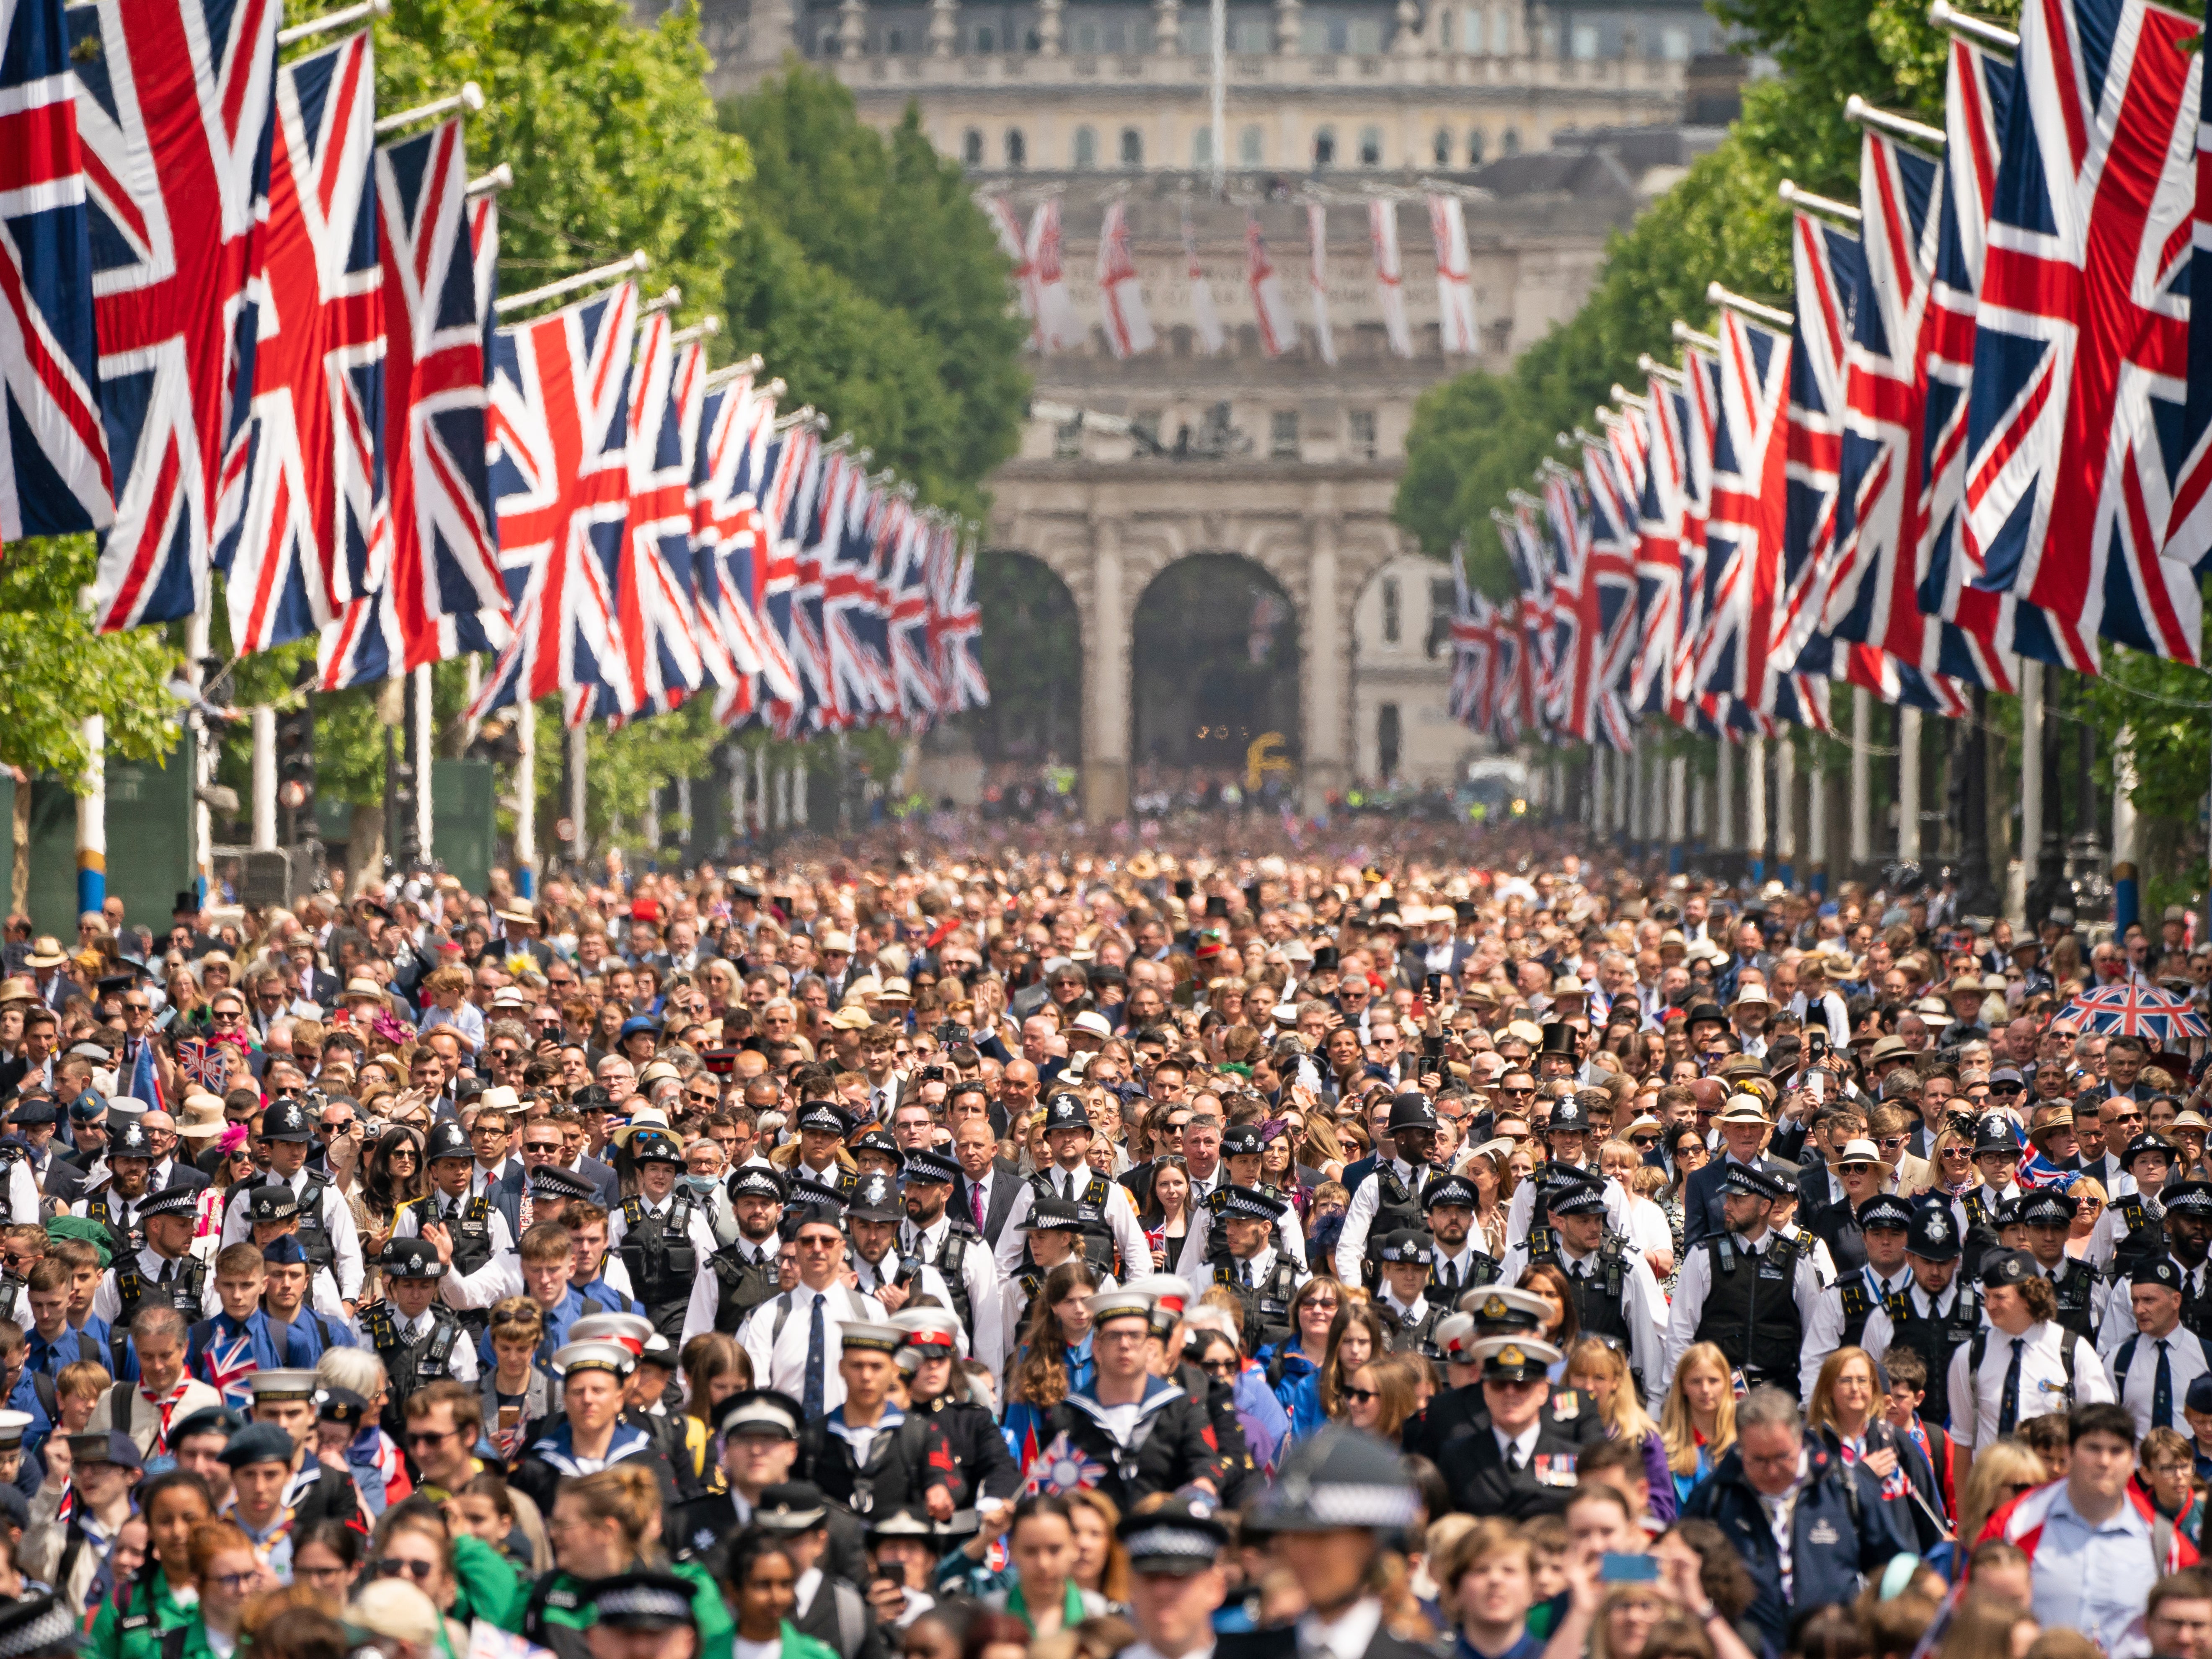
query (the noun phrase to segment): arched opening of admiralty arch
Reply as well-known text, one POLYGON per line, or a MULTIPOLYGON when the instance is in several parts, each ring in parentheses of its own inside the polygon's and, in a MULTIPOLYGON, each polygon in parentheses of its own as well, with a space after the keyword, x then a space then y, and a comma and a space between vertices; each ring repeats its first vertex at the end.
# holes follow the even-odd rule
POLYGON ((1262 567, 1234 553, 1194 552, 1165 566, 1147 584, 1133 611, 1131 629, 1131 789, 1133 801, 1229 781, 1243 787, 1254 745, 1269 764, 1263 775, 1286 786, 1294 781, 1300 756, 1299 634, 1295 608, 1279 581, 1262 567))

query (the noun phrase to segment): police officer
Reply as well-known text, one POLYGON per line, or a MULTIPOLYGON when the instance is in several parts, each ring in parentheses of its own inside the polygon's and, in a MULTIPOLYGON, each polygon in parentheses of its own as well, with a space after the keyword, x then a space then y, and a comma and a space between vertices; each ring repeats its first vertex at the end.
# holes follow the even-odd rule
POLYGON ((1129 1605, 1139 1640, 1122 1650, 1117 1659, 1194 1659, 1215 1644, 1212 1616, 1226 1598, 1226 1577, 1218 1562, 1229 1540, 1229 1530, 1216 1516, 1214 1505, 1204 1498, 1169 1498, 1151 1510, 1122 1517, 1115 1531, 1127 1553, 1130 1574, 1129 1605))
POLYGON ((149 1195, 138 1207, 138 1218, 147 1241, 138 1251, 117 1258, 94 1293, 91 1314, 111 1327, 114 1374, 124 1376, 129 1322, 148 1304, 177 1308, 189 1323, 196 1322, 217 1306, 210 1263, 190 1252, 197 1216, 197 1196, 191 1188, 172 1188, 149 1195))
POLYGON ((2077 1211, 2076 1200, 2054 1187, 2023 1194, 2019 1214, 2025 1233, 2025 1245, 2039 1271, 2051 1282, 2058 1301, 2057 1322, 2084 1338, 2095 1339, 2105 1293, 2100 1273, 2085 1261, 2068 1255, 2066 1246, 2077 1211))
MULTIPOLYGON (((1586 1181, 1577 1181, 1548 1200, 1550 1234, 1558 1245, 1552 1263, 1566 1277, 1582 1333, 1612 1340, 1626 1349, 1639 1392, 1648 1392, 1663 1364, 1668 1304, 1643 1254, 1608 1225, 1607 1204, 1601 1188, 1586 1181)), ((1509 1250, 1508 1270, 1517 1279, 1520 1268, 1509 1250)))
POLYGON ((1500 1278, 1500 1263, 1483 1251, 1473 1234, 1479 1199, 1474 1185, 1464 1176, 1453 1175, 1431 1182, 1421 1198, 1434 1253, 1430 1288, 1432 1300, 1449 1309, 1468 1291, 1495 1282, 1500 1278))
POLYGON ((683 1152, 673 1137, 656 1127, 646 1127, 630 1137, 628 1151, 635 1169, 638 1188, 608 1219, 610 1253, 623 1261, 634 1297, 643 1304, 654 1328, 672 1339, 681 1337, 697 1278, 716 1252, 710 1212, 687 1192, 677 1190, 677 1178, 684 1168, 683 1152))
POLYGON ((1381 1287, 1373 1304, 1384 1328, 1387 1347, 1392 1352, 1413 1352, 1431 1360, 1441 1357, 1433 1337, 1436 1325, 1452 1310, 1448 1304, 1429 1302, 1425 1293, 1433 1263, 1433 1252, 1428 1235, 1413 1228, 1402 1228, 1382 1236, 1370 1249, 1380 1261, 1381 1287))
POLYGON ((1393 1097, 1387 1128, 1395 1156, 1378 1164, 1350 1198, 1335 1255, 1339 1277, 1346 1285, 1373 1285, 1373 1276, 1366 1255, 1369 1237, 1420 1226, 1420 1201, 1431 1181, 1441 1178, 1431 1164, 1437 1136, 1435 1108, 1425 1096, 1409 1091, 1393 1097))
POLYGON ((1919 1413, 1925 1420, 1953 1428, 1948 1380, 1951 1356, 1981 1328, 1981 1303, 1977 1290, 1960 1274, 1964 1243, 1951 1205, 1938 1195, 1927 1195, 1913 1206, 1907 1237, 1906 1261, 1911 1277, 1893 1309, 1880 1306, 1869 1312, 1860 1345, 1880 1359, 1893 1345, 1910 1348, 1924 1362, 1929 1382, 1919 1413))
POLYGON ((1075 1205, 1085 1226, 1083 1248, 1097 1271, 1125 1276, 1147 1271, 1152 1264, 1151 1250, 1127 1188, 1092 1170, 1086 1160, 1095 1133, 1082 1097, 1071 1091, 1054 1095, 1046 1106, 1045 1139, 1053 1157, 1051 1165, 1032 1176, 1025 1189, 1016 1194, 995 1253, 1002 1273, 1029 1265, 1018 1231, 1030 1210, 1041 1200, 1054 1198, 1075 1205))
POLYGON ((1818 1369, 1807 1370, 1806 1334, 1816 1312, 1820 1288, 1809 1236, 1780 1237, 1768 1225, 1773 1206, 1790 1188, 1763 1168, 1746 1164, 1729 1164, 1722 1187, 1724 1233, 1703 1239, 1686 1256, 1677 1285, 1665 1346, 1664 1378, 1650 1390, 1660 1398, 1682 1353, 1694 1342, 1714 1342, 1752 1387, 1772 1381, 1801 1398, 1809 1395, 1818 1369))
POLYGON ((919 1299, 943 1308, 951 1307, 951 1294, 940 1273, 917 1256, 902 1254, 898 1247, 899 1225, 903 1218, 903 1207, 895 1180, 879 1172, 861 1175, 846 1214, 852 1264, 861 1292, 877 1298, 887 1313, 896 1313, 919 1299))
POLYGON ((1559 1349, 1528 1335, 1486 1338, 1474 1346, 1482 1367, 1482 1387, 1489 1419, 1486 1428, 1462 1437, 1443 1449, 1438 1468, 1458 1510, 1481 1516, 1501 1515, 1519 1522, 1540 1515, 1563 1513, 1575 1489, 1577 1445, 1542 1420, 1551 1367, 1565 1358, 1559 1349))
MULTIPOLYGON (((1233 1186, 1265 1192, 1262 1167, 1263 1139, 1257 1124, 1237 1124, 1222 1130, 1220 1156, 1221 1178, 1200 1203, 1203 1213, 1195 1218, 1208 1231, 1201 1245, 1194 1227, 1178 1271, 1189 1263, 1192 1254, 1201 1250, 1207 1258, 1218 1252, 1210 1231, 1212 1224, 1222 1214, 1227 1188, 1233 1186)), ((1272 1232, 1271 1243, 1278 1253, 1288 1256, 1303 1272, 1308 1266, 1304 1235, 1294 1208, 1285 1200, 1272 1232)))
MULTIPOLYGON (((2179 1271, 2183 1327, 2201 1336, 2212 1337, 2212 1266, 2208 1266, 2208 1245, 2212 1245, 2212 1183, 2193 1181, 2171 1183, 2160 1199, 2168 1255, 2179 1271)), ((2107 1291, 2099 1328, 2100 1347, 2108 1352, 2136 1328, 2129 1298, 2129 1279, 2124 1274, 2107 1291)))
MULTIPOLYGON (((2017 1188, 2008 1179, 1995 1187, 1984 1183, 1970 1188, 1962 1198, 1969 1237, 1983 1248, 2001 1247, 1997 1205, 2002 1198, 2017 1195, 2017 1188)), ((2006 1159, 2008 1164, 2016 1164, 2020 1154, 2009 1121, 2003 1114, 1992 1112, 1984 1115, 1978 1122, 1972 1152, 1978 1168, 1984 1159, 2006 1159)), ((1985 1168, 1985 1174, 1996 1169, 1994 1161, 1985 1168)))
POLYGON ((1286 1205, 1257 1188, 1224 1185, 1214 1195, 1220 1200, 1220 1229, 1207 1263, 1212 1283, 1231 1290, 1243 1305, 1247 1352, 1281 1342, 1292 1333, 1289 1303, 1306 1277, 1292 1259, 1275 1249, 1273 1230, 1286 1205))
POLYGON ((1820 1362, 1840 1346, 1862 1346, 1869 1319, 1878 1310, 1887 1310, 1893 1318, 1902 1307, 1904 1294, 1913 1280, 1907 1254, 1913 1214, 1913 1205, 1897 1194, 1876 1194, 1863 1200, 1852 1215, 1867 1259, 1863 1264, 1845 1273, 1823 1291, 1820 1306, 1808 1333, 1808 1356, 1820 1362))
POLYGON ((902 1195, 906 1219, 899 1232, 899 1249, 935 1269, 951 1295, 950 1307, 967 1335, 969 1351, 998 1377, 1012 1346, 1004 1313, 1002 1286, 994 1255, 968 1220, 951 1211, 948 1203, 961 1170, 950 1154, 926 1147, 906 1154, 902 1195))
POLYGON ((736 1238, 718 1249, 694 1285, 682 1332, 683 1342, 707 1330, 733 1335, 750 1310, 778 1292, 779 1231, 786 1188, 781 1175, 770 1167, 749 1164, 734 1171, 726 1187, 738 1232, 736 1238))
POLYGON ((110 1137, 108 1180, 72 1207, 73 1214, 95 1221, 106 1229, 111 1239, 111 1256, 120 1257, 143 1247, 145 1241, 137 1212, 145 1198, 155 1159, 150 1138, 142 1124, 133 1121, 124 1124, 110 1137))
MULTIPOLYGON (((332 1268, 349 1316, 361 1294, 365 1267, 358 1231, 347 1200, 326 1176, 307 1167, 314 1128, 304 1104, 295 1099, 281 1096, 264 1109, 259 1138, 267 1152, 270 1165, 264 1181, 289 1186, 301 1202, 300 1242, 312 1264, 332 1268)), ((251 1224, 242 1190, 232 1197, 226 1212, 222 1240, 224 1246, 246 1240, 251 1224)))
POLYGON ((2158 1427, 2179 1430, 2191 1438, 2183 1409, 2194 1382, 2212 1372, 2212 1345, 2180 1324, 2182 1287, 2180 1270, 2169 1257, 2140 1262, 2130 1274, 2130 1334, 2114 1348, 2110 1364, 2115 1397, 2135 1414, 2139 1435, 2158 1427))
POLYGON ((395 1240, 419 1237, 425 1225, 443 1226, 452 1243, 452 1271, 458 1278, 469 1279, 495 1261, 512 1256, 517 1245, 506 1220, 488 1192, 471 1192, 476 1158, 467 1133, 459 1122, 448 1120, 431 1125, 424 1161, 431 1190, 400 1212, 392 1228, 395 1240))
POLYGON ((384 1273, 385 1297, 362 1312, 361 1328, 391 1377, 382 1415, 383 1428, 397 1440, 404 1437, 404 1403, 418 1389, 447 1378, 472 1383, 479 1375, 476 1348, 458 1314, 438 1301, 439 1282, 448 1271, 435 1252, 421 1238, 389 1240, 378 1262, 384 1273))
POLYGON ((2175 1167, 2177 1150, 2172 1140, 2154 1131, 2138 1134, 2128 1142, 2123 1155, 2123 1166, 2137 1189, 2114 1200, 2091 1235, 2085 1257, 2100 1267, 2111 1268, 2124 1280, 2137 1260, 2166 1254, 2162 1193, 2175 1167))

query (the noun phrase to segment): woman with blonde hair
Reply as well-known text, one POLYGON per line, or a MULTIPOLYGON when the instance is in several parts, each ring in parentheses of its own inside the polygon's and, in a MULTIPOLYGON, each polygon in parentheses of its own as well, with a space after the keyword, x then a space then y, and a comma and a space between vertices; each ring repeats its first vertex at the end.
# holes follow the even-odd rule
POLYGON ((1659 1427, 1679 1499, 1686 1499, 1691 1491, 1711 1474, 1735 1442, 1735 1404, 1731 1366, 1717 1345, 1698 1342, 1683 1352, 1662 1406, 1659 1427))
POLYGON ((2078 1176, 2069 1192, 2077 1206, 2064 1249, 2069 1257, 2085 1257, 2096 1228, 2110 1202, 2109 1195, 2103 1184, 2086 1175, 2078 1176))
POLYGON ((1971 1552, 1991 1516, 2011 1501, 2049 1482, 2051 1477, 2045 1463, 2036 1453, 2017 1440, 2008 1438, 1997 1441, 1977 1452, 1960 1502, 1959 1523, 1952 1560, 1936 1562, 1955 1583, 1964 1553, 1971 1552))
POLYGON ((1346 1415, 1346 1392, 1354 1373, 1387 1350, 1387 1339, 1378 1314, 1368 1302, 1344 1296, 1330 1328, 1321 1376, 1320 1399, 1323 1412, 1332 1419, 1341 1419, 1346 1415))
POLYGON ((1626 1355, 1601 1337, 1584 1337, 1568 1352, 1565 1376, 1568 1386, 1589 1398, 1609 1439, 1623 1440, 1641 1446, 1653 1517, 1662 1522, 1672 1522, 1678 1510, 1663 1436, 1641 1402, 1626 1355))
POLYGON ((1344 1420, 1389 1443, 1397 1443, 1404 1425, 1421 1406, 1422 1364, 1407 1354, 1383 1354, 1355 1369, 1343 1391, 1346 1407, 1344 1420))
POLYGON ((1887 1398, 1874 1358, 1863 1348, 1850 1345, 1833 1351, 1821 1365, 1806 1414, 1806 1428, 1822 1437, 1830 1450, 1846 1463, 1863 1462, 1878 1480, 1887 1482, 1902 1468, 1916 1500, 1909 1504, 1922 1552, 1935 1548, 1945 1537, 1935 1471, 1927 1455, 1907 1436, 1898 1431, 1882 1415, 1887 1398))

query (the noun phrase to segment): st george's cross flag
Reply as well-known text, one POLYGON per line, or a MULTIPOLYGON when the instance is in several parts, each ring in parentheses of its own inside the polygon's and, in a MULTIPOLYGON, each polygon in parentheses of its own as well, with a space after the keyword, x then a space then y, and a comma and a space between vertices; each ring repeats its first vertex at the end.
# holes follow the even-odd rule
POLYGON ((252 289, 261 276, 280 5, 276 0, 101 0, 70 9, 70 59, 79 83, 75 108, 85 158, 101 410, 114 476, 115 519, 102 538, 93 601, 98 628, 109 632, 190 616, 207 598, 225 461, 240 441, 259 331, 252 289))
POLYGON ((0 543, 104 528, 113 520, 113 481, 99 399, 94 314, 93 257, 67 27, 61 0, 0 0, 0 543))

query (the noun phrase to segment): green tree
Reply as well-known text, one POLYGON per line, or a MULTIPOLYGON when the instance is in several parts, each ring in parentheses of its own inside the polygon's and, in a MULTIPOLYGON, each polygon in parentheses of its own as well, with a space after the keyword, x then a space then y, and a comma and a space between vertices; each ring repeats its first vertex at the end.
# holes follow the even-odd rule
POLYGON ((104 718, 106 750, 117 757, 135 761, 160 760, 173 748, 179 735, 177 702, 167 685, 182 668, 182 656, 156 629, 106 635, 94 633, 79 598, 94 581, 97 550, 91 536, 30 539, 9 545, 0 565, 0 763, 33 774, 49 774, 78 793, 88 757, 81 725, 92 714, 104 718))

